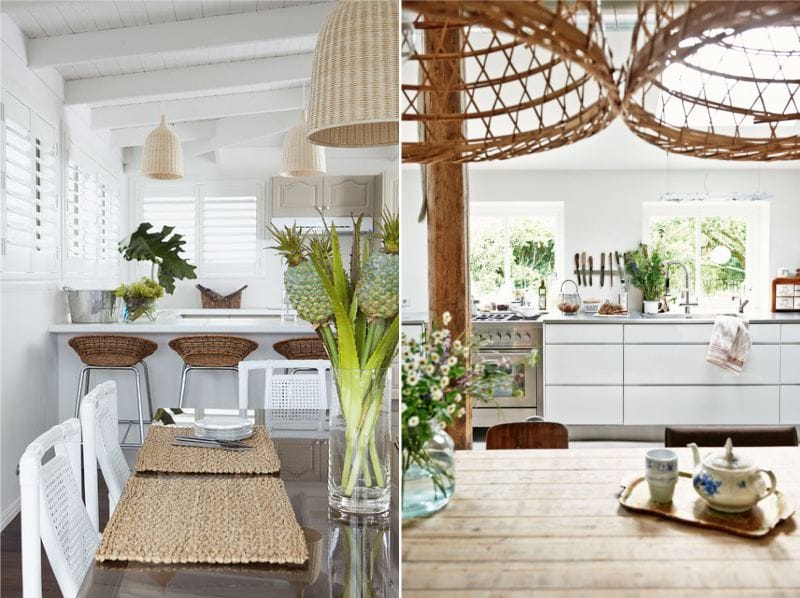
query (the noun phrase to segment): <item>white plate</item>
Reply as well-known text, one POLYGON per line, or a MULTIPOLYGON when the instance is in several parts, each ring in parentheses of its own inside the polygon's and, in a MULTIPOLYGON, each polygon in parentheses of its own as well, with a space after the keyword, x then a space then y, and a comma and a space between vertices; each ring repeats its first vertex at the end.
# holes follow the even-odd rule
POLYGON ((210 430, 238 430, 252 425, 249 419, 235 416, 223 416, 207 416, 197 421, 195 425, 199 428, 202 428, 210 430))

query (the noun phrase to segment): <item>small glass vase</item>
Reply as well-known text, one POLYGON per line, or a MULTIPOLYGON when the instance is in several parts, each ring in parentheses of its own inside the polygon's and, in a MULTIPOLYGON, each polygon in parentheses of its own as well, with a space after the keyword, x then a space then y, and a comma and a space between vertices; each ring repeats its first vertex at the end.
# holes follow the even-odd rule
POLYGON ((152 298, 132 298, 123 300, 122 319, 124 323, 132 323, 138 321, 144 321, 153 322, 156 318, 156 299, 152 298))
POLYGON ((454 454, 454 442, 448 433, 436 423, 433 427, 433 436, 425 444, 423 457, 413 458, 407 454, 403 455, 404 467, 402 485, 402 515, 403 519, 427 516, 437 512, 446 506, 454 494, 455 487, 454 454))
POLYGON ((390 506, 391 481, 390 477, 392 444, 391 437, 391 369, 357 370, 333 368, 332 372, 337 396, 332 398, 330 409, 329 469, 328 482, 330 506, 344 513, 361 514, 374 514, 388 511, 390 506))

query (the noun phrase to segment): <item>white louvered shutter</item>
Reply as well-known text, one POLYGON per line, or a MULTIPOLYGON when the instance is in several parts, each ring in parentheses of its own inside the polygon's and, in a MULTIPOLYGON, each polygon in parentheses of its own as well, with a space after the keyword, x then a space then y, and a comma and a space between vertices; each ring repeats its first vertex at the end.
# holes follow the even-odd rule
POLYGON ((143 196, 142 215, 142 222, 150 222, 153 226, 152 230, 159 230, 164 226, 173 226, 176 232, 182 234, 185 242, 183 258, 196 265, 196 199, 192 189, 183 189, 171 194, 163 191, 154 189, 143 196))
POLYGON ((58 159, 56 137, 56 129, 33 114, 34 169, 35 197, 34 259, 33 268, 35 272, 54 273, 58 271, 59 209, 58 202, 58 159))
POLYGON ((257 268, 257 194, 224 194, 202 192, 201 196, 202 214, 202 262, 204 274, 234 274, 255 273, 257 268))

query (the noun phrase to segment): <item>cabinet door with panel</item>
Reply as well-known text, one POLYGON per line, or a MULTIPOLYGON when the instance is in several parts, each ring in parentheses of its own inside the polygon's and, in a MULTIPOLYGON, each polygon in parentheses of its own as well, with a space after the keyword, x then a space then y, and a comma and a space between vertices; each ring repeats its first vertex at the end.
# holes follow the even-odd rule
POLYGON ((345 176, 343 177, 327 177, 323 179, 324 184, 322 208, 326 216, 348 216, 361 213, 371 214, 374 206, 375 188, 375 176, 345 176))
POLYGON ((319 215, 317 208, 323 208, 323 177, 300 177, 296 178, 280 177, 273 177, 272 182, 272 217, 313 217, 319 215))

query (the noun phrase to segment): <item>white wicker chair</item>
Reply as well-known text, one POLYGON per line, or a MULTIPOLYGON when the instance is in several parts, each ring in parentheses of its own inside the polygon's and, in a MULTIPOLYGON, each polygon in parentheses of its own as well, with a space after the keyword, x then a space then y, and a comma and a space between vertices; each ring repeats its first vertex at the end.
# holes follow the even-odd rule
POLYGON ((117 396, 115 381, 107 381, 97 386, 81 400, 80 416, 83 438, 84 486, 86 506, 95 529, 99 530, 99 506, 97 472, 96 462, 98 462, 108 489, 109 515, 113 514, 130 474, 130 469, 121 448, 119 440, 117 396))
POLYGON ((329 360, 276 360, 254 361, 247 360, 239 363, 239 409, 247 409, 249 401, 248 385, 249 371, 265 369, 265 391, 263 404, 259 406, 270 410, 271 416, 282 420, 307 419, 318 416, 318 411, 327 409, 330 383, 328 372, 332 366, 329 360), (282 373, 285 371, 295 372, 290 374, 282 373))
POLYGON ((74 598, 89 568, 100 541, 100 535, 94 528, 81 499, 80 457, 80 425, 78 419, 74 418, 52 428, 29 444, 20 461, 22 565, 24 598, 40 598, 42 594, 40 538, 61 591, 65 598, 74 598), (43 457, 53 448, 55 456, 43 464, 43 457))

